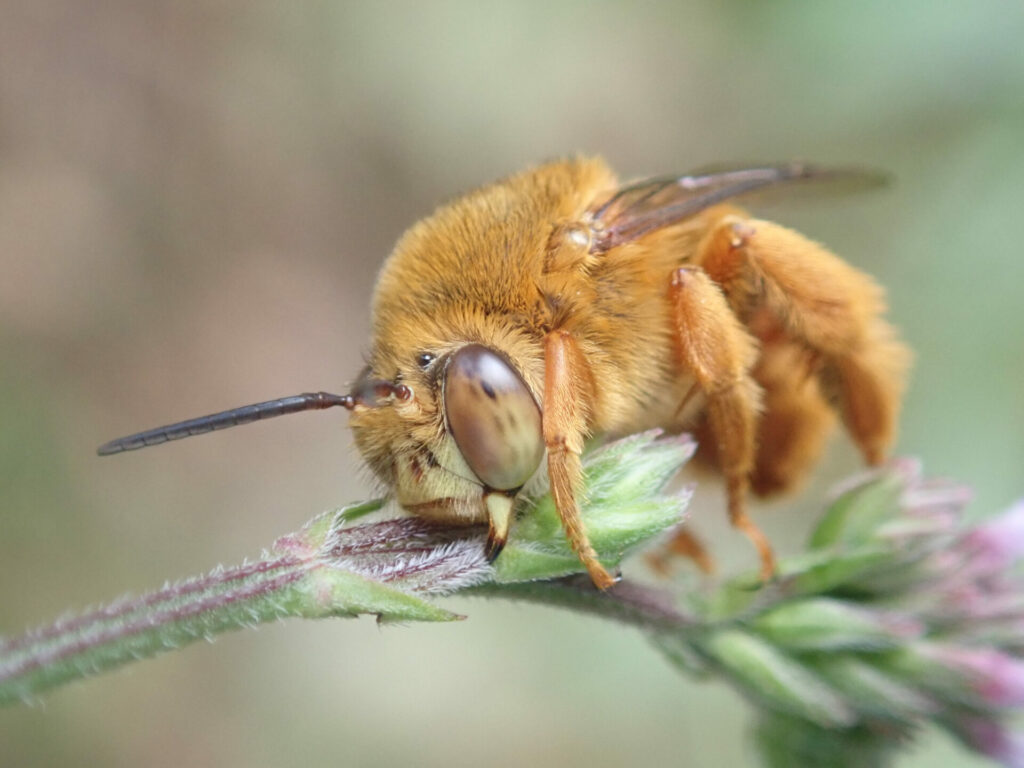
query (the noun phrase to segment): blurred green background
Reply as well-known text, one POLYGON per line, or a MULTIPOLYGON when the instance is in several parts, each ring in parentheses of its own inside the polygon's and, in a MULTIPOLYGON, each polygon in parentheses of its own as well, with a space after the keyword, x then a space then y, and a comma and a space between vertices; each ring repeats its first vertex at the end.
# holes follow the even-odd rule
MULTIPOLYGON (((379 264, 403 229, 447 197, 542 159, 576 151, 603 154, 626 177, 678 171, 718 161, 804 159, 877 165, 897 175, 893 189, 872 196, 776 206, 763 212, 822 241, 888 286, 893 317, 918 355, 898 449, 977 487, 977 514, 994 511, 1024 492, 1024 317, 1021 233, 1024 184, 1024 6, 1016 2, 760 2, 278 3, 255 0, 77 3, 70 0, 0 1, 0 632, 10 633, 77 607, 250 555, 319 511, 370 494, 340 413, 302 416, 100 461, 93 451, 105 439, 174 419, 309 389, 339 389, 359 370, 368 339, 368 299, 379 264)), ((496 765, 754 765, 746 707, 731 690, 682 680, 633 631, 541 608, 453 600, 472 619, 457 625, 378 629, 371 620, 280 624, 202 645, 49 694, 43 706, 0 711, 0 762, 4 765, 496 765)), ((827 485, 859 466, 849 443, 838 438, 805 494, 758 511, 782 551, 795 551, 827 485)), ((695 524, 727 564, 751 564, 746 544, 723 525, 721 489, 705 483, 694 510, 695 524)), ((926 733, 901 765, 974 765, 942 735, 926 733)))

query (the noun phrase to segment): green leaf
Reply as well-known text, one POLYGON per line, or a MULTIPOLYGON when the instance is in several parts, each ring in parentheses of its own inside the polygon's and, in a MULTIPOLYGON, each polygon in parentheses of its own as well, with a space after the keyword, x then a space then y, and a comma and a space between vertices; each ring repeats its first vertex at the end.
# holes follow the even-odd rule
POLYGON ((854 580, 891 567, 892 552, 886 547, 876 546, 863 546, 847 551, 816 551, 783 563, 779 580, 785 591, 794 595, 803 594, 807 595, 824 593, 847 585, 854 580))
MULTIPOLYGON (((334 569, 321 568, 310 571, 296 586, 293 607, 294 615, 306 618, 351 617, 368 614, 377 616, 380 622, 429 621, 450 621, 465 618, 406 592, 392 588, 350 572, 334 569)), ((287 600, 289 596, 281 596, 280 600, 287 600)))
POLYGON ((876 477, 844 493, 833 502, 812 533, 809 543, 810 549, 821 549, 837 545, 858 546, 869 542, 879 525, 899 512, 899 502, 904 486, 904 479, 898 472, 883 472, 876 477))
POLYGON ((755 737, 764 764, 770 768, 795 768, 805 766, 827 766, 831 768, 885 768, 891 765, 899 744, 906 734, 891 732, 875 732, 863 726, 849 729, 834 729, 815 726, 799 718, 772 712, 763 712, 759 716, 755 737))

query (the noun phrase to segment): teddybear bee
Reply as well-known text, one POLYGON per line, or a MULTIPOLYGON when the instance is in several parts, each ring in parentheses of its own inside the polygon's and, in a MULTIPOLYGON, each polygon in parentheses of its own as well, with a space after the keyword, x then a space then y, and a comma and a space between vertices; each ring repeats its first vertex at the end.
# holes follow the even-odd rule
MULTIPOLYGON (((537 471, 546 471, 566 536, 598 588, 615 582, 596 557, 580 515, 581 451, 590 436, 626 434, 653 427, 696 430, 714 467, 724 476, 729 518, 758 548, 763 578, 775 569, 771 545, 747 514, 748 496, 793 488, 814 465, 837 412, 868 465, 881 463, 893 441, 909 354, 886 319, 883 292, 871 278, 800 234, 734 207, 733 199, 772 188, 864 177, 857 171, 794 164, 737 169, 656 179, 623 186, 601 159, 576 158, 542 165, 457 198, 408 230, 383 265, 373 298, 373 338, 368 364, 346 395, 309 393, 244 407, 143 432, 103 445, 100 454, 117 453, 272 416, 335 406, 347 407, 356 444, 371 468, 406 511, 441 524, 488 524, 487 556, 496 559, 509 536, 516 496, 537 471)), ((683 530, 667 548, 704 556, 696 542, 683 530)))

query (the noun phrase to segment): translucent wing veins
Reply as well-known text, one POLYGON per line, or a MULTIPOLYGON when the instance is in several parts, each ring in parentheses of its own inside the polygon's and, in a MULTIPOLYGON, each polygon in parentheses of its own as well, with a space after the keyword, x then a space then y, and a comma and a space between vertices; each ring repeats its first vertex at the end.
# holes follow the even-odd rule
POLYGON ((622 188, 610 198, 591 210, 590 215, 595 232, 591 247, 591 253, 603 253, 621 244, 635 240, 652 231, 674 224, 726 200, 773 187, 805 182, 841 182, 860 187, 876 187, 886 182, 886 176, 878 172, 859 168, 830 168, 800 163, 733 169, 650 179, 622 188))

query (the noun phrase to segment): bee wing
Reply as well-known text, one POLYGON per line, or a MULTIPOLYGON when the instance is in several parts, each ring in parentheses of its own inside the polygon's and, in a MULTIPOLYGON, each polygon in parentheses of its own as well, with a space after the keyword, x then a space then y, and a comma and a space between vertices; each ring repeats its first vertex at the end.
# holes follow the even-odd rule
POLYGON ((645 180, 621 189, 610 198, 591 210, 596 236, 591 247, 592 253, 603 253, 621 244, 635 240, 652 231, 674 224, 726 200, 759 192, 787 189, 803 184, 825 182, 844 191, 882 186, 889 179, 884 173, 860 168, 831 168, 799 163, 755 167, 717 168, 693 172, 686 175, 645 180))

